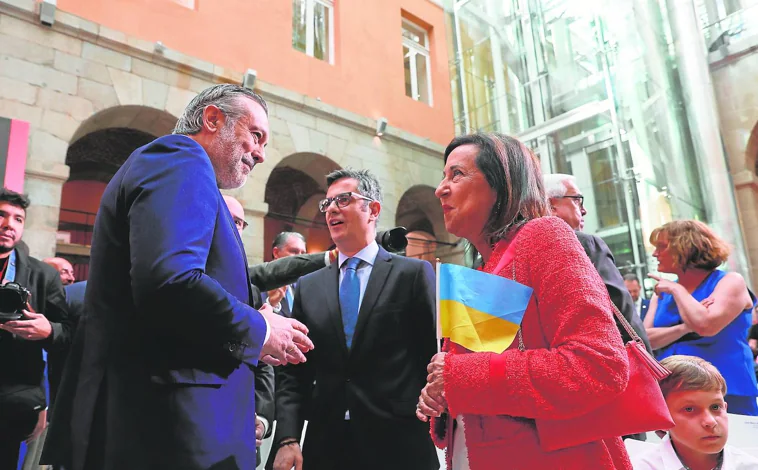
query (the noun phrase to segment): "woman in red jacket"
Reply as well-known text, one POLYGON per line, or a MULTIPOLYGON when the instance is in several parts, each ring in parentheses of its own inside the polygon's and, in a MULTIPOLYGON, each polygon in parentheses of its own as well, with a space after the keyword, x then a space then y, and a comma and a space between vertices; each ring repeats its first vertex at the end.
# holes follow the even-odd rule
MULTIPOLYGON (((534 420, 563 420, 579 416, 610 402, 626 388, 629 372, 627 357, 619 333, 613 321, 610 301, 603 283, 569 226, 556 217, 545 217, 548 211, 538 161, 520 141, 500 134, 474 134, 455 138, 446 148, 444 178, 435 192, 442 205, 447 231, 468 240, 484 258, 484 271, 510 278, 535 290, 522 322, 523 352, 516 341, 503 353, 473 353, 449 341, 429 365, 429 380, 419 399, 417 416, 423 420, 432 417, 432 434, 438 446, 446 448, 448 467, 454 470, 632 469, 621 438, 609 438, 551 452, 541 449, 534 420), (455 420, 456 426, 444 426, 438 418, 444 412, 455 420)), ((608 420, 623 420, 625 416, 609 416, 608 420)))

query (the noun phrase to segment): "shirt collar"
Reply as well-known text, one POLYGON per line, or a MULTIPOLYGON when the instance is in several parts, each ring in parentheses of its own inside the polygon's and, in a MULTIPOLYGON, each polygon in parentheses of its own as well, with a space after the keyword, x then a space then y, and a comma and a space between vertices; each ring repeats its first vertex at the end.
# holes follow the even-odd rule
MULTIPOLYGON (((661 470, 685 470, 686 468, 677 455, 670 440, 670 434, 667 434, 662 440, 662 450, 661 454, 663 466, 661 470)), ((728 470, 732 464, 732 461, 737 459, 731 454, 729 446, 725 446, 723 450, 723 459, 721 467, 724 470, 728 470)))
MULTIPOLYGON (((357 253, 352 257, 357 257, 369 265, 373 266, 374 263, 379 251, 379 247, 375 240, 372 240, 372 242, 357 253)), ((349 258, 341 252, 339 253, 338 261, 341 269, 344 265, 344 264, 349 258)))
POLYGON ((670 436, 668 433, 662 440, 661 447, 661 455, 663 466, 661 470, 684 470, 684 466, 677 455, 670 440, 670 436))

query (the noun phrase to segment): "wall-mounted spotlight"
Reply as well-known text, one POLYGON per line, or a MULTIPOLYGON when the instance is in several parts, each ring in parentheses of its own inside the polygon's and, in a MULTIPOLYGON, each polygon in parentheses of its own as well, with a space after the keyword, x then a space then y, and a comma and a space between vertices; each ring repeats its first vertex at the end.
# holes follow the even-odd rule
POLYGON ((57 7, 57 0, 42 0, 40 4, 40 11, 39 9, 41 23, 47 26, 52 26, 55 21, 55 14, 57 7))
POLYGON ((157 41, 154 46, 154 52, 157 54, 162 54, 165 52, 166 48, 166 47, 161 41, 157 41))
POLYGON ((252 69, 248 69, 245 73, 243 79, 242 86, 251 90, 253 90, 255 85, 257 74, 256 70, 252 69))
POLYGON ((383 136, 384 132, 385 132, 387 127, 388 121, 385 117, 380 117, 377 121, 376 132, 376 136, 380 136, 379 137, 383 136))

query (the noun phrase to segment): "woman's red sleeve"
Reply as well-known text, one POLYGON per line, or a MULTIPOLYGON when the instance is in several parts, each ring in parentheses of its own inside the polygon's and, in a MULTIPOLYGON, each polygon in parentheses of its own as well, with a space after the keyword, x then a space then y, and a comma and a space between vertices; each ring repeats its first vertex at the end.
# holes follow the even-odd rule
POLYGON ((527 224, 517 236, 516 261, 517 279, 532 286, 537 303, 538 322, 530 321, 524 328, 525 352, 512 347, 502 353, 472 353, 446 356, 444 375, 446 396, 451 414, 507 415, 530 418, 565 419, 581 415, 609 402, 626 388, 629 373, 627 357, 620 335, 614 322, 611 304, 604 283, 586 255, 574 233, 563 221, 554 217, 545 217, 527 224), (544 337, 550 347, 530 349, 529 337, 544 337), (540 325, 542 332, 527 331, 540 325))

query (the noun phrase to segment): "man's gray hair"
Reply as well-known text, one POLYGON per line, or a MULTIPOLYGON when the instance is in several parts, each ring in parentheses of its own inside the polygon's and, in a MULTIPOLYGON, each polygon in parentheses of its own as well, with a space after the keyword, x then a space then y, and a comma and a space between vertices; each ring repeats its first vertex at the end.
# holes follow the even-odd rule
POLYGON ((369 170, 356 170, 349 167, 344 169, 336 170, 326 175, 327 187, 329 187, 338 180, 345 178, 351 178, 357 180, 357 190, 362 195, 370 198, 381 203, 383 198, 382 194, 382 190, 378 180, 369 170))
POLYGON ((567 192, 566 182, 570 182, 576 184, 576 180, 573 175, 563 174, 545 174, 543 176, 545 192, 548 198, 552 198, 565 196, 567 192))
POLYGON ((203 126, 203 112, 207 106, 213 105, 220 109, 225 116, 233 123, 245 114, 245 110, 241 105, 239 100, 244 97, 251 99, 260 105, 268 116, 268 109, 265 100, 252 90, 234 84, 219 84, 207 88, 199 93, 187 106, 178 120, 172 134, 191 135, 199 133, 203 126))
POLYGON ((277 248, 282 249, 290 237, 294 237, 298 238, 304 242, 306 242, 305 238, 301 233, 297 232, 289 232, 285 231, 278 234, 275 238, 272 244, 272 249, 277 248))

